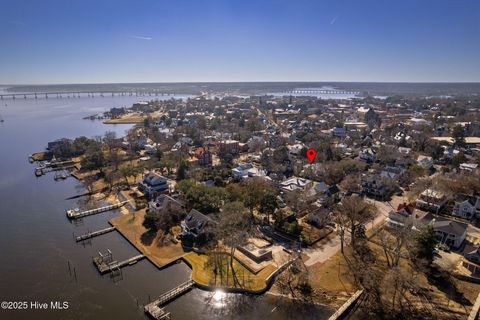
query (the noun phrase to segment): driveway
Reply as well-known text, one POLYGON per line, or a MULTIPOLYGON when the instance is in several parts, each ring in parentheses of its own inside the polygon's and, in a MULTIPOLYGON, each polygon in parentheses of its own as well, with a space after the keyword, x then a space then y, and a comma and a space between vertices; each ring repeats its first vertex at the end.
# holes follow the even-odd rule
MULTIPOLYGON (((308 248, 303 250, 303 253, 307 255, 309 258, 305 263, 306 267, 311 266, 317 263, 323 263, 336 254, 340 251, 341 245, 340 237, 341 236, 337 235, 324 244, 319 248, 308 248)), ((372 203, 378 210, 378 215, 370 222, 365 223, 365 227, 366 231, 376 227, 383 224, 388 216, 388 214, 392 209, 395 204, 395 206, 404 201, 400 197, 392 199, 392 204, 388 202, 382 202, 370 199, 367 199, 367 201, 372 203)), ((348 232, 346 232, 345 237, 345 244, 348 244, 350 239, 348 232)))

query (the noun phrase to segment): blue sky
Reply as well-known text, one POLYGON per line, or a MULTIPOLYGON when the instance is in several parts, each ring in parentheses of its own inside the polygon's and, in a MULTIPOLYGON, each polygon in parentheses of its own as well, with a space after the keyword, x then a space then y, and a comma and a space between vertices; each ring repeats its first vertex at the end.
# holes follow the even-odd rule
POLYGON ((378 0, 326 1, 238 0, 234 1, 198 0, 117 0, 75 1, 1 0, 0 5, 0 84, 35 83, 176 82, 193 81, 451 81, 480 82, 480 0, 404 0, 400 1, 378 0))

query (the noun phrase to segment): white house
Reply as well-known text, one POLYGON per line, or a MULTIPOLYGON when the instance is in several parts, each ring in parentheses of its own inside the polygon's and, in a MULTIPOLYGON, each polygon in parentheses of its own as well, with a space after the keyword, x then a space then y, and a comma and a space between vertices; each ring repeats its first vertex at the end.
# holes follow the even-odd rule
POLYGON ((302 150, 302 149, 306 146, 300 143, 299 143, 297 144, 291 145, 287 146, 287 147, 289 151, 289 156, 290 158, 294 157, 298 157, 300 154, 302 150))
POLYGON ((437 239, 440 243, 445 244, 451 247, 455 248, 459 248, 462 244, 466 237, 467 233, 467 229, 468 225, 464 223, 456 221, 448 220, 437 220, 433 219, 433 228, 435 232, 437 239))
POLYGON ((403 155, 409 155, 411 151, 411 148, 405 147, 398 147, 399 154, 400 152, 403 155))
POLYGON ((462 217, 468 219, 473 218, 476 214, 480 213, 480 197, 474 196, 465 195, 461 194, 456 197, 454 207, 452 211, 452 215, 462 217))
POLYGON ((461 165, 460 163, 459 169, 465 172, 475 172, 477 170, 478 164, 466 163, 462 163, 461 165))
POLYGON ((253 164, 249 163, 245 163, 233 169, 232 170, 232 176, 237 180, 241 180, 250 177, 265 177, 266 175, 266 171, 253 166, 253 164))
POLYGON ((285 180, 284 181, 280 183, 280 189, 286 193, 287 194, 297 191, 304 191, 308 189, 313 186, 313 181, 312 181, 308 179, 297 177, 292 177, 292 178, 285 180))

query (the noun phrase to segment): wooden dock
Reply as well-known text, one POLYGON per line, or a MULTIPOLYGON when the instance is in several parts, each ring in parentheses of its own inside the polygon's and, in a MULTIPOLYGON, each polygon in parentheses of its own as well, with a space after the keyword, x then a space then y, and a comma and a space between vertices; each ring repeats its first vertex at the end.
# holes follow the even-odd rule
POLYGON ((69 219, 76 219, 108 211, 116 209, 124 205, 129 202, 128 200, 109 205, 89 210, 84 211, 80 211, 80 209, 78 208, 66 210, 66 214, 69 219))
POLYGON ((162 307, 169 302, 173 300, 192 289, 194 285, 193 280, 188 280, 175 288, 163 294, 157 299, 144 307, 144 311, 151 317, 157 320, 170 319, 170 313, 165 311, 162 307))
POLYGON ((76 242, 79 242, 88 239, 105 234, 115 230, 117 228, 113 227, 108 227, 110 228, 107 228, 92 232, 89 232, 85 234, 78 236, 75 238, 76 242))
POLYGON ((100 273, 103 274, 109 273, 129 265, 132 265, 146 257, 141 254, 119 262, 117 261, 112 261, 111 256, 110 250, 110 256, 106 256, 101 254, 100 253, 98 257, 94 257, 93 260, 94 263, 100 273))
POLYGON ((74 165, 60 166, 49 166, 41 165, 37 167, 36 167, 34 172, 37 177, 39 177, 49 172, 65 170, 65 171, 69 171, 67 170, 70 169, 74 168, 74 165))

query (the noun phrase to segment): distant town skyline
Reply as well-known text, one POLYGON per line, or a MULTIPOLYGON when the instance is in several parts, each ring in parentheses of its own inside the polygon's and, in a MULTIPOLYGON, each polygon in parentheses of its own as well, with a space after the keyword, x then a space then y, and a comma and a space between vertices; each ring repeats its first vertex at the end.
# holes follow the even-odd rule
POLYGON ((480 2, 471 0, 449 1, 382 1, 378 0, 358 1, 159 1, 94 1, 68 2, 57 0, 39 2, 5 0, 0 6, 0 41, 2 48, 0 55, 0 84, 138 83, 161 82, 290 82, 298 81, 341 82, 480 82, 480 42, 477 37, 480 30, 480 2))

